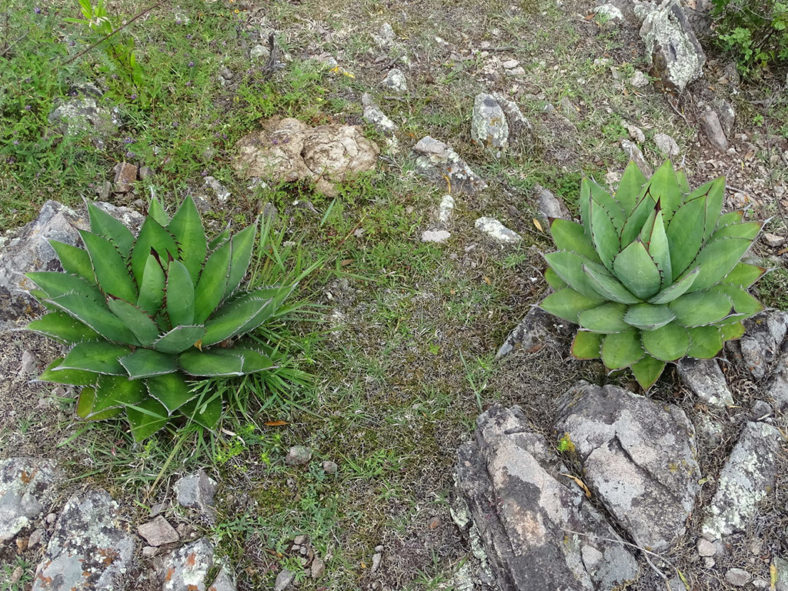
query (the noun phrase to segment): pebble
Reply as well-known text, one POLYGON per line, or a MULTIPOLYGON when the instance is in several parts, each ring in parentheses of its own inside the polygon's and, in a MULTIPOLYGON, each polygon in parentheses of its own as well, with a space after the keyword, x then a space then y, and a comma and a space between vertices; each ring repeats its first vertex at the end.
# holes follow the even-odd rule
POLYGON ((375 573, 378 569, 380 566, 382 559, 382 554, 380 553, 375 553, 372 559, 372 563, 370 571, 371 573, 375 573))
POLYGON ((708 557, 716 555, 716 549, 715 545, 711 542, 701 537, 697 544, 697 550, 699 555, 703 557, 708 557))
POLYGON ((115 193, 125 193, 131 190, 133 184, 137 178, 138 169, 136 165, 131 164, 124 161, 115 165, 115 175, 113 189, 115 193))
POLYGON ((393 67, 388 73, 382 83, 387 88, 397 93, 405 93, 408 89, 405 77, 401 70, 393 67))
POLYGON ((158 548, 151 546, 146 546, 142 548, 142 553, 143 557, 150 558, 155 557, 158 553, 158 548))
POLYGON ((518 234, 505 226, 496 219, 488 217, 480 217, 475 222, 475 228, 501 244, 515 244, 522 241, 522 237, 518 234))
POLYGON ((629 80, 630 85, 636 88, 642 88, 648 85, 650 81, 647 75, 643 72, 639 70, 636 70, 629 80))
POLYGON ((451 233, 445 230, 427 230, 422 232, 421 237, 421 241, 423 242, 442 243, 447 241, 451 237, 451 233))
POLYGON ((38 545, 42 543, 45 533, 43 529, 39 528, 32 532, 28 540, 28 548, 33 548, 38 545))
POLYGON ((296 574, 286 569, 284 569, 277 575, 274 586, 274 591, 284 591, 293 581, 296 574))
POLYGON ((742 587, 748 584, 752 578, 749 572, 739 568, 732 568, 727 571, 725 575, 725 580, 732 585, 738 587, 742 587))
POLYGON ((324 574, 325 570, 325 564, 323 560, 318 557, 315 557, 311 565, 310 570, 311 577, 314 579, 318 579, 324 574))
POLYGON ((632 125, 627 125, 626 127, 631 139, 641 144, 645 142, 645 135, 643 131, 639 127, 632 125))
POLYGON ((452 196, 447 194, 448 195, 444 195, 439 206, 439 213, 438 217, 441 224, 448 224, 452 216, 455 205, 455 201, 452 196))
POLYGON ((290 448, 285 459, 285 464, 293 466, 306 464, 311 460, 312 454, 312 450, 308 447, 298 445, 300 446, 294 446, 290 448))
POLYGON ((700 116, 700 122, 701 128, 709 141, 713 147, 722 152, 728 151, 728 142, 722 127, 717 113, 712 110, 706 110, 700 116))
POLYGON ((665 157, 670 158, 678 156, 680 153, 680 149, 676 141, 669 135, 662 133, 657 133, 654 137, 654 143, 661 154, 665 157))
POLYGON ((325 473, 333 475, 337 473, 338 467, 336 463, 329 460, 322 463, 322 468, 325 473))
POLYGON ((178 541, 179 537, 178 533, 162 515, 158 515, 157 517, 150 521, 139 526, 137 532, 151 546, 161 546, 167 544, 173 543, 178 541))
POLYGON ((763 241, 770 247, 775 248, 782 246, 785 242, 786 239, 784 237, 771 233, 765 232, 762 236, 763 241))

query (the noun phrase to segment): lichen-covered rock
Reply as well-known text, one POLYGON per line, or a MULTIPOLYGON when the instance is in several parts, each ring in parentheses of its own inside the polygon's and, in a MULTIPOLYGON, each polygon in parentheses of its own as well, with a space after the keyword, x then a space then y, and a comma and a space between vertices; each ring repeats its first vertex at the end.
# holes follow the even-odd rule
POLYGON ((527 353, 536 353, 549 344, 556 344, 559 336, 569 337, 575 330, 573 325, 547 313, 539 307, 532 307, 523 319, 509 334, 496 355, 496 359, 502 358, 515 350, 521 350, 527 353))
POLYGON ((473 141, 483 148, 492 148, 500 152, 508 147, 509 130, 506 117, 502 108, 496 99, 489 94, 482 93, 475 96, 471 126, 471 136, 473 141))
POLYGON ((206 540, 201 538, 174 551, 165 558, 162 571, 162 591, 206 591, 207 587, 206 578, 214 563, 214 547, 206 540))
POLYGON ((684 358, 677 363, 677 368, 680 378, 693 392, 699 398, 708 404, 720 407, 730 406, 734 404, 733 398, 723 374, 715 359, 702 359, 684 358))
POLYGON ((288 182, 307 180, 315 182, 318 190, 330 196, 335 196, 339 193, 333 183, 344 182, 363 172, 373 170, 380 150, 374 143, 364 137, 359 127, 344 125, 325 125, 312 128, 294 118, 273 118, 264 123, 263 129, 241 138, 236 145, 236 155, 233 160, 233 167, 244 179, 257 178, 277 182, 288 182))
POLYGON ((400 94, 407 92, 408 88, 406 79, 402 71, 396 68, 392 68, 387 74, 384 80, 382 81, 382 85, 395 93, 400 94))
POLYGON ((470 194, 486 189, 487 185, 450 146, 429 136, 424 136, 412 149, 415 160, 415 166, 418 173, 446 188, 448 183, 452 193, 462 192, 470 194))
POLYGON ((736 445, 730 455, 717 480, 717 488, 714 496, 707 508, 707 515, 702 526, 702 533, 708 540, 715 541, 736 532, 746 530, 750 521, 757 514, 757 505, 767 496, 774 485, 776 474, 776 461, 782 436, 776 428, 766 423, 756 422, 749 422, 745 427, 736 445))
POLYGON ((503 111, 505 115, 509 133, 508 142, 510 147, 514 148, 525 149, 533 146, 537 141, 533 127, 530 122, 523 114, 516 102, 512 101, 503 93, 493 92, 491 95, 497 102, 503 111))
POLYGON ((54 489, 61 476, 54 462, 50 460, 22 457, 5 459, 0 464, 0 545, 12 539, 23 529, 31 526, 36 518, 45 510, 54 497, 54 489))
POLYGON ((687 85, 702 76, 706 57, 680 5, 675 0, 671 0, 653 8, 645 17, 639 34, 645 45, 646 55, 654 69, 654 73, 668 86, 674 88, 679 92, 683 92, 687 85))
POLYGON ((42 561, 37 567, 32 587, 33 591, 119 591, 126 588, 122 581, 132 565, 132 558, 134 551, 134 538, 122 528, 118 513, 118 506, 104 490, 92 490, 80 495, 75 495, 68 500, 59 516, 42 561))
POLYGON ((396 124, 387 116, 383 112, 367 92, 362 95, 363 119, 372 125, 381 133, 388 136, 393 136, 397 129, 396 124))
POLYGON ((543 438, 530 430, 527 419, 518 407, 510 409, 495 406, 478 417, 475 441, 463 445, 458 452, 457 485, 469 508, 501 591, 592 590, 623 586, 638 575, 637 562, 612 529, 586 499, 582 491, 569 480, 559 476, 568 471, 551 452, 543 438))
POLYGON ((208 591, 236 591, 236 586, 234 581, 227 568, 223 567, 208 589, 208 591))
POLYGON ((586 482, 609 511, 638 544, 659 551, 670 549, 684 533, 686 521, 692 511, 699 488, 700 471, 696 458, 694 428, 681 409, 672 405, 656 402, 614 386, 601 387, 582 383, 564 394, 561 401, 560 417, 555 427, 557 432, 569 436, 583 466, 586 482))
POLYGON ((767 395, 778 410, 784 413, 788 410, 788 353, 783 353, 776 362, 773 377, 767 388, 767 395))
POLYGON ((88 133, 94 145, 98 148, 103 147, 108 139, 117 134, 121 124, 119 108, 100 104, 101 93, 96 88, 93 92, 63 100, 58 100, 55 107, 48 117, 49 122, 64 135, 73 136, 88 133))
POLYGON ((522 236, 508 228, 497 219, 489 217, 479 217, 474 224, 476 229, 480 231, 499 244, 506 245, 516 244, 522 241, 522 236))
POLYGON ((745 321, 746 333, 739 342, 742 357, 747 368, 756 379, 760 379, 766 376, 772 363, 779 354, 781 345, 785 338, 788 327, 788 312, 777 310, 770 310, 745 321))

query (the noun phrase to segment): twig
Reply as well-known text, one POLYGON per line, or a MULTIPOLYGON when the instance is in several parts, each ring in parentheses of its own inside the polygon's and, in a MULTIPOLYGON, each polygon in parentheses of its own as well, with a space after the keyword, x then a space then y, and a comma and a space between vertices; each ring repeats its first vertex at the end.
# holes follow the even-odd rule
POLYGON ((134 22, 160 6, 164 4, 164 0, 161 1, 144 10, 122 25, 98 41, 82 51, 73 56, 61 64, 61 66, 66 66, 89 52, 107 40, 126 28, 134 22))
POLYGON ((678 109, 673 103, 674 102, 670 100, 670 97, 667 97, 667 101, 670 106, 674 111, 674 112, 682 118, 687 126, 690 127, 690 125, 685 115, 681 112, 678 109))
POLYGON ((4 57, 13 47, 28 36, 29 32, 26 32, 10 44, 5 47, 1 53, 0 51, 0 57, 4 57))
POLYGON ((282 67, 282 65, 278 60, 278 49, 275 43, 275 37, 273 32, 271 32, 268 37, 269 55, 267 62, 262 69, 262 73, 264 77, 270 76, 274 72, 282 67))

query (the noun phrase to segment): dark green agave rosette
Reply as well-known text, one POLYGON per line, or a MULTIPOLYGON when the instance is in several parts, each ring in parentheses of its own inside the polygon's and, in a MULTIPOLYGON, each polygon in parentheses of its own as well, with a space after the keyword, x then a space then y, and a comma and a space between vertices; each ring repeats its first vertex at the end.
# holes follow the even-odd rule
POLYGON ((276 313, 293 287, 276 287, 246 292, 237 291, 251 261, 257 226, 253 225, 228 238, 226 234, 209 243, 193 200, 187 197, 171 219, 155 199, 137 237, 121 223, 92 204, 88 205, 90 231, 80 231, 84 249, 50 240, 66 272, 35 272, 26 274, 39 288, 32 292, 50 312, 26 327, 71 346, 66 356, 52 362, 39 379, 82 387, 75 412, 85 420, 105 420, 124 412, 133 436, 138 442, 152 435, 174 418, 185 417, 211 429, 217 425, 223 410, 221 397, 203 401, 187 381, 243 375, 273 368, 271 356, 252 348, 233 346, 236 338, 255 329, 276 313))
POLYGON ((542 309, 581 326, 572 345, 573 356, 582 359, 601 358, 608 370, 630 368, 642 388, 649 389, 660 376, 666 364, 684 357, 713 358, 727 340, 740 338, 744 331, 743 320, 761 311, 764 307, 746 290, 765 273, 765 268, 739 262, 762 228, 761 222, 744 222, 742 212, 721 213, 724 195, 724 178, 719 178, 691 191, 685 175, 667 162, 648 180, 633 162, 627 168, 613 197, 588 178, 582 182, 580 201, 582 224, 556 218, 551 225, 551 233, 558 251, 545 256, 549 266, 544 277, 555 291, 541 302, 542 309))

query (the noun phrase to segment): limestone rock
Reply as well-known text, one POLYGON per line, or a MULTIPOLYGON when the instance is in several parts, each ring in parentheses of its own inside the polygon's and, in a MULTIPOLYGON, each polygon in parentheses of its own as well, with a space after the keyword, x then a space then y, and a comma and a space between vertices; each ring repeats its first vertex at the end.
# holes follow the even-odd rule
POLYGON ((676 158, 680 153, 680 149, 676 141, 669 135, 662 133, 658 133, 654 135, 654 142, 661 155, 666 158, 676 158))
POLYGON ((274 591, 283 591, 288 588, 295 578, 295 573, 291 572, 290 570, 284 569, 277 575, 274 586, 274 591))
POLYGON ((558 474, 568 471, 550 451, 544 439, 529 429, 527 420, 519 408, 505 409, 497 405, 478 417, 475 441, 464 444, 458 451, 457 485, 468 506, 501 591, 589 590, 622 587, 638 575, 637 562, 625 546, 611 541, 621 539, 588 502, 580 489, 558 474))
POLYGON ((214 550, 211 544, 204 539, 200 539, 181 547, 167 556, 163 564, 163 577, 162 591, 206 591, 206 577, 214 562, 214 550))
POLYGON ((770 365, 779 354, 781 345, 788 329, 788 312, 775 310, 765 312, 745 321, 746 333, 739 341, 742 357, 748 370, 756 379, 760 379, 767 375, 770 365))
POLYGON ((54 488, 61 476, 54 461, 21 457, 7 459, 0 462, 0 545, 11 540, 23 529, 31 526, 47 507, 54 497, 54 488))
POLYGON ((650 164, 645 158, 639 147, 633 142, 624 138, 621 142, 621 146, 625 153, 628 155, 629 159, 634 161, 643 173, 644 175, 649 176, 654 172, 650 164))
POLYGON ((299 445, 297 446, 291 446, 285 459, 285 464, 293 466, 306 464, 311 460, 312 454, 312 450, 308 447, 299 445))
POLYGON ((486 148, 492 148, 500 152, 508 147, 509 130, 507 120, 503 110, 495 98, 489 94, 482 93, 475 96, 471 126, 471 136, 473 141, 480 146, 486 148))
POLYGON ((103 490, 92 490, 83 494, 73 496, 66 502, 56 524, 42 561, 37 567, 32 587, 33 591, 115 591, 122 588, 123 576, 131 569, 135 543, 133 536, 124 530, 119 519, 117 503, 103 490))
POLYGON ((338 193, 334 183, 347 181, 360 173, 374 169, 379 152, 378 146, 363 136, 359 127, 343 125, 325 125, 312 128, 296 119, 288 118, 283 119, 273 118, 264 123, 263 129, 243 137, 236 145, 236 155, 233 160, 233 166, 237 173, 246 179, 257 177, 273 182, 292 182, 300 180, 314 181, 318 190, 335 197, 338 193))
POLYGON ((208 516, 212 516, 214 512, 214 496, 218 486, 215 480, 211 479, 202 469, 197 472, 180 478, 175 484, 175 488, 178 503, 184 507, 193 508, 208 516))
POLYGON ((421 241, 424 242, 439 243, 443 243, 447 241, 451 236, 451 232, 444 230, 424 230, 421 235, 421 241))
POLYGON ((728 148, 728 142, 726 136, 716 112, 712 110, 706 110, 700 115, 699 119, 702 130, 713 147, 721 152, 725 152, 728 148))
POLYGON ((535 185, 533 190, 537 193, 538 208, 541 215, 547 220, 553 218, 557 218, 569 220, 571 216, 565 204, 549 190, 539 185, 535 185))
POLYGON ((391 25, 387 21, 381 25, 381 26, 377 34, 373 34, 373 38, 380 47, 385 49, 391 46, 394 42, 396 38, 396 34, 391 25))
POLYGON ((732 406, 734 401, 724 376, 715 359, 702 359, 684 358, 677 363, 678 372, 681 379, 693 392, 699 398, 708 404, 720 407, 732 406))
POLYGON ((766 423, 748 422, 719 475, 715 494, 707 510, 707 515, 702 526, 702 534, 710 541, 721 539, 733 533, 746 530, 750 521, 756 515, 758 503, 768 495, 767 490, 774 485, 776 474, 776 462, 782 436, 776 428, 766 423))
POLYGON ((645 44, 646 54, 656 75, 668 86, 683 92, 688 84, 702 77, 706 57, 679 3, 675 0, 669 0, 654 8, 645 16, 639 35, 645 44))
POLYGON ((480 217, 475 222, 475 228, 483 233, 496 242, 503 245, 518 244, 523 238, 518 234, 505 226, 497 219, 489 217, 480 217))
POLYGON ((398 94, 406 93, 408 89, 406 79, 402 71, 397 68, 392 68, 387 74, 382 83, 384 87, 398 94))
POLYGON ((510 147, 515 148, 527 148, 537 141, 533 127, 526 117, 525 117, 517 104, 502 93, 494 92, 491 95, 501 108, 506 118, 508 129, 508 142, 510 147))
POLYGON ((599 387, 582 383, 564 394, 561 400, 562 408, 555 428, 558 433, 566 433, 574 444, 584 470, 586 482, 609 511, 638 544, 660 551, 670 549, 685 531, 685 522, 692 511, 699 488, 700 471, 696 458, 694 428, 680 408, 656 402, 614 386, 599 387))
POLYGON ((364 120, 372 125, 381 133, 388 136, 393 136, 397 129, 396 124, 388 117, 384 113, 374 102, 372 98, 367 92, 362 95, 362 104, 364 108, 363 115, 364 120))
POLYGON ((94 88, 77 96, 62 100, 55 100, 55 107, 48 117, 49 122, 59 131, 65 135, 70 136, 85 134, 89 136, 93 144, 98 148, 102 148, 110 138, 116 135, 121 125, 120 113, 119 108, 101 104, 101 92, 94 88))
POLYGON ((554 316, 537 307, 532 307, 517 327, 511 331, 495 356, 498 360, 518 348, 528 353, 535 353, 549 344, 556 344, 558 335, 568 336, 574 332, 573 325, 554 316))
POLYGON ((736 587, 743 587, 753 579, 750 573, 740 568, 730 568, 725 574, 725 580, 732 585, 736 587))
POLYGON ((784 413, 788 410, 788 353, 783 353, 776 362, 773 377, 767 388, 767 394, 777 409, 784 413))
POLYGON ((415 166, 418 173, 446 188, 448 177, 452 193, 462 192, 472 194, 487 188, 487 185, 450 146, 429 136, 425 136, 412 148, 415 159, 415 166))
POLYGON ((154 519, 139 526, 137 532, 150 546, 156 547, 177 542, 180 539, 178 533, 162 515, 158 515, 154 519))

